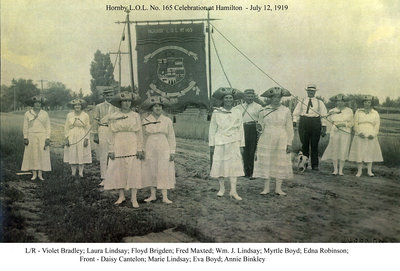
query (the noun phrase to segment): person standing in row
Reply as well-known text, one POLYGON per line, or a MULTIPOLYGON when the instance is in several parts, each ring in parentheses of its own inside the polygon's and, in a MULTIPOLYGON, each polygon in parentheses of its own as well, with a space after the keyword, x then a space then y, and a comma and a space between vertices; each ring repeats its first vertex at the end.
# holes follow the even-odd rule
POLYGON ((262 106, 255 102, 255 91, 252 89, 248 89, 244 91, 244 97, 245 103, 238 104, 235 108, 239 110, 242 114, 244 130, 245 144, 243 155, 243 159, 245 176, 252 180, 254 179, 253 175, 254 163, 254 157, 257 145, 257 132, 256 125, 258 122, 258 116, 262 106))
POLYGON ((326 121, 325 119, 327 112, 324 102, 314 97, 317 90, 316 84, 309 84, 306 89, 308 97, 299 101, 294 110, 293 115, 294 122, 292 126, 297 127, 297 123, 299 123, 298 128, 299 135, 302 146, 302 153, 310 159, 310 146, 311 148, 311 165, 313 170, 318 170, 319 163, 318 158, 318 145, 321 135, 323 138, 326 134, 326 121))
POLYGON ((41 108, 45 102, 45 98, 41 96, 33 96, 30 101, 30 105, 33 105, 33 108, 27 111, 24 116, 23 130, 24 142, 25 147, 21 169, 23 171, 32 171, 32 176, 31 180, 35 180, 38 176, 39 180, 44 180, 42 173, 44 171, 51 171, 50 152, 50 120, 47 112, 41 109, 41 108))
POLYGON ((358 170, 356 176, 356 177, 360 177, 362 173, 363 162, 367 163, 367 172, 368 176, 373 177, 372 166, 372 162, 382 162, 383 159, 378 139, 378 135, 380 126, 380 118, 378 112, 372 108, 373 97, 370 95, 363 96, 363 109, 358 109, 354 116, 354 136, 349 155, 349 161, 356 161, 358 170))
POLYGON ((175 188, 175 163, 174 165, 176 146, 176 141, 173 126, 171 119, 163 115, 163 108, 168 105, 168 100, 160 96, 151 96, 146 99, 142 105, 142 109, 152 112, 148 116, 143 118, 142 123, 144 132, 145 144, 145 154, 142 168, 143 172, 143 187, 150 187, 151 195, 144 202, 150 202, 156 200, 156 188, 161 189, 163 198, 162 201, 167 204, 171 204, 173 202, 168 199, 168 190, 175 188))
POLYGON ((96 154, 98 159, 100 163, 100 173, 102 181, 103 182, 99 185, 103 185, 104 180, 106 175, 107 165, 107 159, 109 151, 108 148, 109 141, 112 133, 109 127, 108 120, 108 116, 119 109, 113 106, 110 102, 114 95, 114 91, 111 87, 107 89, 104 89, 102 95, 105 101, 95 106, 94 114, 94 121, 92 129, 94 136, 93 140, 98 146, 96 154))
POLYGON ((138 208, 137 195, 137 189, 142 188, 141 161, 143 158, 143 140, 141 120, 139 114, 131 110, 132 103, 139 98, 135 95, 128 92, 121 92, 113 97, 111 103, 118 108, 117 112, 112 113, 109 117, 109 123, 112 134, 109 141, 109 162, 104 183, 104 190, 111 190, 118 189, 119 197, 114 204, 118 205, 125 201, 125 190, 131 189, 131 203, 134 208, 138 208))
POLYGON ((332 175, 338 175, 343 176, 343 169, 345 162, 348 158, 349 151, 351 139, 351 130, 353 126, 353 112, 350 108, 346 107, 346 103, 349 99, 341 93, 329 99, 336 102, 336 107, 330 110, 329 109, 327 120, 330 127, 329 132, 330 136, 328 145, 320 161, 328 160, 332 160, 333 164, 333 170, 332 175))
POLYGON ((281 98, 284 96, 291 96, 290 92, 285 89, 277 87, 272 87, 265 92, 260 96, 270 98, 271 104, 262 109, 259 115, 259 119, 262 129, 259 141, 257 147, 257 159, 255 163, 254 176, 265 179, 264 188, 261 194, 268 194, 270 191, 270 179, 273 178, 276 180, 276 186, 275 193, 281 195, 286 195, 281 188, 283 180, 291 179, 293 176, 291 158, 292 141, 294 136, 291 113, 288 107, 281 104, 281 98))
POLYGON ((90 142, 90 122, 89 115, 82 110, 86 107, 86 102, 82 99, 77 98, 71 101, 69 104, 74 110, 74 111, 67 114, 65 125, 65 137, 64 158, 64 162, 71 165, 72 176, 76 175, 77 166, 79 169, 79 176, 83 177, 84 164, 90 164, 92 160, 90 142))
POLYGON ((222 107, 215 109, 212 115, 209 130, 209 140, 210 152, 212 156, 212 165, 210 173, 211 177, 219 179, 219 185, 220 187, 217 196, 221 197, 225 194, 224 178, 229 178, 231 186, 230 196, 238 200, 243 200, 237 193, 236 189, 237 183, 237 177, 243 176, 243 150, 245 143, 242 119, 242 113, 237 109, 232 107, 235 97, 238 93, 237 90, 230 88, 220 88, 213 93, 213 97, 222 102, 222 107))

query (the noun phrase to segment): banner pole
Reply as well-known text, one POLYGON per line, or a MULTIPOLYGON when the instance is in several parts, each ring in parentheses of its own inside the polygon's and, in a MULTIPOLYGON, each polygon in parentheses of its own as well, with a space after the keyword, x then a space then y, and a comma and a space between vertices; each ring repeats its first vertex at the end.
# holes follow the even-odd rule
POLYGON ((131 40, 130 24, 129 17, 129 10, 126 10, 127 15, 126 20, 127 27, 128 33, 128 40, 129 54, 130 72, 131 82, 132 90, 133 94, 135 91, 134 80, 134 76, 133 71, 134 73, 133 66, 133 62, 132 58, 133 58, 131 40))
POLYGON ((207 10, 207 20, 208 38, 208 64, 209 82, 209 98, 210 108, 211 106, 211 94, 212 88, 211 71, 211 62, 210 39, 211 32, 210 25, 210 17, 209 10, 207 10))

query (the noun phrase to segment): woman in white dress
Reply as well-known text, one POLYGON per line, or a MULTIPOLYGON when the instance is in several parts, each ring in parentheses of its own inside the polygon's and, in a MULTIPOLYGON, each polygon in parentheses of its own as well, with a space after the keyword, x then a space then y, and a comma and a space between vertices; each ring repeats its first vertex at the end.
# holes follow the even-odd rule
POLYGON ((139 97, 131 93, 127 92, 121 92, 113 97, 110 103, 121 109, 109 115, 109 123, 112 134, 109 144, 109 158, 104 185, 104 190, 110 190, 117 189, 119 192, 119 196, 115 204, 118 205, 125 201, 125 195, 124 190, 131 190, 131 203, 134 208, 138 208, 137 195, 137 189, 142 188, 141 173, 141 159, 143 159, 143 149, 142 145, 143 139, 141 121, 139 114, 131 110, 132 103, 139 97))
POLYGON ((329 143, 320 161, 331 160, 333 163, 333 175, 338 175, 343 176, 343 169, 345 162, 348 158, 349 151, 351 139, 351 130, 354 124, 353 117, 353 112, 350 108, 346 107, 346 103, 348 100, 348 98, 342 94, 339 94, 331 98, 331 100, 336 102, 337 106, 333 109, 329 110, 327 118, 329 127, 328 132, 330 135, 329 143))
POLYGON ((211 119, 209 130, 209 140, 210 154, 212 158, 212 164, 210 174, 210 176, 219 180, 219 191, 216 196, 222 197, 225 192, 225 178, 229 178, 231 186, 230 196, 237 200, 243 200, 237 193, 236 187, 237 185, 237 177, 244 176, 243 163, 243 154, 245 143, 241 111, 233 107, 234 99, 241 93, 231 88, 220 88, 213 93, 213 97, 218 100, 222 101, 222 106, 214 110, 211 119))
POLYGON ((41 107, 45 101, 45 98, 41 96, 33 96, 30 102, 33 108, 27 111, 24 116, 23 132, 25 148, 21 170, 24 171, 32 170, 32 176, 31 180, 35 180, 38 176, 39 180, 44 180, 42 173, 44 171, 51 171, 50 152, 50 120, 47 112, 41 109, 41 107))
POLYGON ((71 165, 72 176, 75 176, 77 168, 79 169, 79 176, 83 177, 84 164, 90 164, 92 160, 90 142, 90 124, 89 115, 85 112, 83 110, 87 103, 82 99, 74 99, 68 104, 75 110, 67 114, 65 125, 65 137, 64 158, 64 162, 71 165))
POLYGON ((378 112, 373 109, 372 106, 373 97, 370 95, 366 95, 363 99, 364 108, 357 110, 354 116, 354 136, 349 155, 349 161, 353 161, 357 162, 358 173, 355 176, 360 177, 362 173, 363 162, 367 163, 367 174, 373 178, 372 165, 373 162, 382 162, 383 160, 381 150, 377 136, 378 136, 380 124, 380 118, 378 112))
POLYGON ((151 195, 144 201, 149 202, 156 200, 156 188, 161 189, 163 198, 162 201, 167 204, 173 203, 168 198, 168 189, 171 189, 175 187, 175 164, 174 164, 176 145, 175 135, 171 119, 163 115, 163 107, 168 105, 169 103, 167 99, 160 96, 152 96, 145 100, 141 108, 152 112, 149 115, 143 118, 142 122, 145 142, 145 156, 142 168, 143 172, 143 187, 151 187, 150 191, 151 195))
POLYGON ((281 195, 286 195, 281 188, 283 180, 293 178, 292 166, 290 153, 292 148, 292 141, 294 136, 291 112, 288 107, 281 105, 281 98, 284 96, 291 96, 290 92, 285 89, 277 87, 272 87, 265 92, 260 96, 270 98, 271 104, 263 108, 259 114, 259 118, 261 134, 257 146, 257 159, 255 162, 254 172, 253 176, 265 179, 264 189, 260 194, 264 195, 270 193, 270 179, 276 179, 276 184, 275 193, 281 195))

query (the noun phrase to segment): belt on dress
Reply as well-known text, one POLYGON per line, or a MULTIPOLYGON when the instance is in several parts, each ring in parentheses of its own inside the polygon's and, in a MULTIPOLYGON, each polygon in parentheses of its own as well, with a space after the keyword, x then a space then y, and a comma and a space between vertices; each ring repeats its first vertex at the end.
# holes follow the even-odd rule
POLYGON ((133 155, 129 155, 121 156, 117 156, 114 158, 122 158, 135 157, 136 155, 137 154, 133 155))

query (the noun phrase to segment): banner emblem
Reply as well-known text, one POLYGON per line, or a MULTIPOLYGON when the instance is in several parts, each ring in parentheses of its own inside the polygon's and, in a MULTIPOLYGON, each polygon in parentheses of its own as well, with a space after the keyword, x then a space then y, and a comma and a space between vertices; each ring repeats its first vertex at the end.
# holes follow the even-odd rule
POLYGON ((185 68, 183 64, 183 58, 179 57, 178 58, 174 57, 166 57, 168 58, 164 58, 158 59, 157 74, 159 79, 164 83, 172 86, 178 83, 184 79, 185 77, 185 68))

